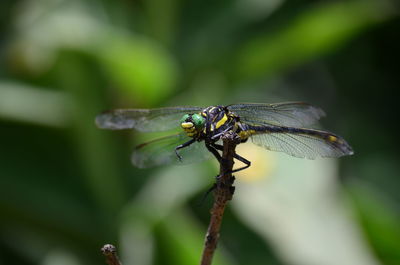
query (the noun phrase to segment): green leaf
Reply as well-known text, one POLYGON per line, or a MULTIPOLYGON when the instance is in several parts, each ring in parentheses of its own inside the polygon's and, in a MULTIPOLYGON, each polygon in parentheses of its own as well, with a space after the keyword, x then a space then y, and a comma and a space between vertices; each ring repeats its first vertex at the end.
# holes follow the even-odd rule
POLYGON ((348 189, 349 195, 361 223, 376 253, 385 264, 394 265, 400 264, 400 216, 396 212, 394 207, 395 201, 389 201, 389 198, 372 187, 360 182, 354 182, 348 189))
POLYGON ((240 78, 253 78, 281 71, 286 68, 296 65, 315 58, 320 55, 336 49, 366 29, 373 25, 388 19, 392 14, 386 1, 346 1, 342 2, 331 2, 328 4, 321 4, 300 15, 284 28, 271 35, 266 34, 250 40, 246 43, 238 53, 236 65, 236 71, 240 78))
POLYGON ((160 101, 172 93, 176 86, 178 75, 177 65, 168 52, 156 43, 144 38, 133 36, 126 36, 115 34, 117 35, 109 36, 99 45, 99 49, 95 55, 99 57, 100 61, 103 66, 105 71, 123 95, 131 99, 139 105, 150 105, 160 101))

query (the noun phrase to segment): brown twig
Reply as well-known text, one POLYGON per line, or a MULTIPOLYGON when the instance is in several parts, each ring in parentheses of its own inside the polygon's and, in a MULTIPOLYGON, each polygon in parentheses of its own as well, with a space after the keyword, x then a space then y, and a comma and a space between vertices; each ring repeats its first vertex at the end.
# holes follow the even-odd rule
POLYGON ((222 138, 224 147, 220 164, 220 171, 214 191, 214 203, 210 213, 211 213, 211 217, 205 240, 205 242, 201 260, 201 265, 211 265, 212 260, 218 241, 220 229, 225 208, 228 201, 232 199, 234 188, 232 185, 234 180, 232 172, 234 162, 233 161, 236 146, 240 141, 240 140, 237 134, 232 132, 227 132, 222 138))
POLYGON ((106 261, 108 265, 121 265, 121 264, 117 255, 116 251, 116 247, 110 244, 105 244, 101 249, 101 250, 103 254, 106 258, 106 261))

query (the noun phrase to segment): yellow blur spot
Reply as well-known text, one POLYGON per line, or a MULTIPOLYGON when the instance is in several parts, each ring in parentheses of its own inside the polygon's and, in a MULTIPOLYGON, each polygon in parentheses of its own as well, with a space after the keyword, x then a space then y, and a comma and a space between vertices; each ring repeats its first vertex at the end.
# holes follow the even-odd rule
POLYGON ((183 122, 185 123, 181 123, 181 127, 185 129, 190 128, 194 126, 193 123, 189 122, 183 122))
MULTIPOLYGON (((249 181, 247 182, 257 181, 269 177, 273 172, 277 166, 277 162, 273 152, 270 152, 262 148, 250 143, 246 143, 238 145, 236 149, 236 153, 250 161, 251 161, 251 166, 243 171, 240 171, 234 174, 241 181, 249 181)), ((235 159, 235 169, 244 165, 243 163, 235 159)))
POLYGON ((220 119, 222 120, 219 120, 216 124, 216 129, 217 129, 223 125, 224 124, 225 124, 228 119, 228 118, 224 113, 224 116, 220 119))

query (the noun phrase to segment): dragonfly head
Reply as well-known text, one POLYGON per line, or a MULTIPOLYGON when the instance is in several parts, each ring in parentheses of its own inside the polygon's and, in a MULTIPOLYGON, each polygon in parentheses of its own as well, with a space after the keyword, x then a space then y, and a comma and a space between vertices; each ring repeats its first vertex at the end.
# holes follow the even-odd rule
POLYGON ((203 129, 205 122, 205 118, 199 114, 186 114, 181 118, 180 123, 181 121, 181 126, 185 132, 186 132, 189 137, 193 137, 194 136, 203 129))

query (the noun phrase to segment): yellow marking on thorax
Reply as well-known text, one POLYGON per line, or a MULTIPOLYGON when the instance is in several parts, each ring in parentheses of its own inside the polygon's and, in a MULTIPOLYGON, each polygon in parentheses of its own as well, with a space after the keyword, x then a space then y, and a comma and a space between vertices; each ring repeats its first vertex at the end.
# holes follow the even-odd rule
POLYGON ((245 130, 247 131, 243 131, 239 132, 239 137, 242 139, 246 139, 250 137, 251 135, 256 134, 256 131, 254 130, 245 130))
POLYGON ((215 128, 217 129, 223 125, 225 124, 228 119, 227 115, 225 113, 224 115, 216 124, 215 128))

